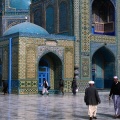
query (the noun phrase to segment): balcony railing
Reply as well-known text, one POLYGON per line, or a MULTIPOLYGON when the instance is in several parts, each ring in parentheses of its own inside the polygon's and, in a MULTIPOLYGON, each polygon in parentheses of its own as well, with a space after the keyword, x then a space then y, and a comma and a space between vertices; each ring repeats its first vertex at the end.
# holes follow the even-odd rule
POLYGON ((95 24, 94 28, 95 32, 104 33, 114 32, 114 22, 108 22, 104 23, 106 22, 103 23, 99 22, 95 22, 95 24))

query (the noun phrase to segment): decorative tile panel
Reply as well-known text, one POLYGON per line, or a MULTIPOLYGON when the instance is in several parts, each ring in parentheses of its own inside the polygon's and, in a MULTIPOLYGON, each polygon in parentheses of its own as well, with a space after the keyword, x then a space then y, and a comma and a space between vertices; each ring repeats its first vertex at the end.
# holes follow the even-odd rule
POLYGON ((65 65, 64 68, 64 74, 65 78, 73 78, 74 74, 74 53, 73 48, 67 48, 66 46, 65 51, 64 64, 65 65))
POLYGON ((15 51, 13 51, 12 58, 12 79, 18 79, 18 51, 16 46, 15 51))
POLYGON ((22 94, 24 95, 25 94, 38 94, 38 89, 36 88, 26 88, 24 89, 19 89, 19 94, 23 95, 22 94))
POLYGON ((33 87, 31 85, 31 81, 26 80, 25 82, 25 86, 27 87, 31 87, 29 88, 33 87))
POLYGON ((114 43, 115 45, 116 41, 116 37, 112 36, 98 35, 90 35, 90 39, 93 43, 94 42, 106 43, 113 44, 114 43))
MULTIPOLYGON (((30 45, 30 46, 26 48, 26 69, 27 73, 26 71, 27 78, 36 78, 36 68, 35 64, 36 60, 36 51, 34 50, 36 50, 34 46, 32 45, 30 45)), ((27 46, 28 46, 28 45, 27 44, 27 46)))
POLYGON ((26 77, 26 44, 24 38, 22 39, 21 37, 19 45, 19 69, 18 73, 19 79, 25 79, 26 77))
POLYGON ((65 80, 64 83, 64 91, 67 92, 72 92, 71 86, 72 82, 72 80, 65 80))
POLYGON ((20 81, 20 87, 23 87, 21 88, 25 87, 25 81, 20 81))
POLYGON ((45 53, 50 52, 56 53, 57 56, 58 54, 63 61, 63 47, 57 47, 43 46, 39 46, 38 49, 38 59, 39 57, 40 56, 45 53))
POLYGON ((89 58, 82 58, 81 60, 82 66, 81 64, 82 70, 81 72, 83 73, 81 73, 82 77, 90 77, 89 70, 90 70, 89 66, 90 68, 89 58))
POLYGON ((90 19, 89 21, 90 13, 89 11, 91 10, 89 10, 90 0, 83 0, 85 1, 81 0, 81 5, 80 3, 81 7, 80 5, 81 15, 81 29, 82 27, 81 32, 81 39, 82 39, 81 43, 82 41, 81 46, 81 51, 84 52, 89 52, 90 48, 90 39, 89 35, 90 25, 90 19))
POLYGON ((50 65, 51 63, 50 75, 50 79, 51 89, 54 89, 54 84, 55 86, 54 81, 54 74, 55 76, 54 71, 54 65, 51 61, 50 65))
POLYGON ((12 89, 19 89, 19 80, 15 79, 17 80, 11 80, 11 85, 12 89))
POLYGON ((74 46, 74 42, 73 41, 61 40, 59 41, 58 42, 58 46, 69 47, 71 46, 72 48, 74 46))
POLYGON ((79 49, 80 47, 80 41, 81 41, 79 33, 80 33, 80 26, 79 28, 80 24, 80 20, 79 22, 80 16, 80 0, 74 0, 73 5, 74 3, 74 12, 73 10, 74 14, 74 35, 76 36, 75 47, 75 64, 79 65, 80 57, 79 49))
MULTIPOLYGON (((89 85, 88 84, 88 80, 77 80, 77 84, 78 92, 85 92, 85 90, 89 85)), ((67 92, 72 92, 71 88, 72 80, 65 80, 64 83, 64 91, 67 92)))
POLYGON ((37 94, 38 92, 38 84, 37 80, 20 80, 20 83, 19 94, 37 94))
POLYGON ((15 25, 25 22, 25 18, 24 20, 22 19, 10 19, 8 20, 7 21, 7 26, 6 30, 15 25))
POLYGON ((85 89, 89 86, 88 82, 90 81, 86 80, 78 80, 77 83, 78 88, 78 92, 85 92, 85 89))
MULTIPOLYGON (((120 19, 119 21, 120 17, 120 12, 116 12, 116 17, 117 23, 116 21, 117 30, 119 31, 116 32, 117 36, 116 35, 117 39, 117 44, 118 48, 117 53, 117 57, 118 59, 117 60, 116 73, 117 74, 119 79, 120 79, 120 19)), ((117 11, 119 11, 120 9, 120 1, 118 0, 116 0, 116 4, 117 2, 116 7, 117 11)))
POLYGON ((8 55, 9 53, 8 52, 8 48, 7 47, 3 49, 3 56, 4 54, 3 58, 3 62, 4 60, 3 65, 3 71, 2 78, 3 80, 7 80, 8 78, 8 57, 9 59, 8 55))

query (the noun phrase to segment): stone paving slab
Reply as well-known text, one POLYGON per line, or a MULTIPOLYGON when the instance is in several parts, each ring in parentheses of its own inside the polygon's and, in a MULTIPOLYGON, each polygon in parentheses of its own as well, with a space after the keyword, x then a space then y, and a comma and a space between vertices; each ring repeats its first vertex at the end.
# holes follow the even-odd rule
MULTIPOLYGON (((84 93, 77 93, 76 97, 71 94, 73 93, 68 93, 63 96, 64 95, 54 95, 50 94, 49 96, 45 95, 44 96, 37 94, 39 95, 14 95, 12 94, 8 95, 4 95, 0 94, 0 120, 89 120, 89 118, 87 114, 87 107, 84 102, 84 93)), ((101 99, 101 103, 102 104, 98 105, 98 110, 97 115, 98 119, 96 120, 113 120, 114 113, 113 102, 109 102, 108 98, 109 92, 99 92, 99 94, 101 99)))

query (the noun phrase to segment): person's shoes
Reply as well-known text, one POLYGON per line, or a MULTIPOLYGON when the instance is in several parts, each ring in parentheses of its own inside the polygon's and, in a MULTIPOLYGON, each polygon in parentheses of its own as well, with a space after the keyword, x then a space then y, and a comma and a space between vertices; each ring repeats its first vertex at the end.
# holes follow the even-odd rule
POLYGON ((114 119, 118 118, 120 117, 116 115, 115 114, 114 119))
POLYGON ((89 120, 92 120, 92 117, 90 117, 89 120))
POLYGON ((120 115, 115 115, 114 118, 117 119, 115 118, 120 118, 120 115))
POLYGON ((116 115, 115 114, 114 119, 119 118, 120 118, 120 115, 116 115))
POLYGON ((95 116, 93 116, 93 119, 97 119, 97 117, 95 116))

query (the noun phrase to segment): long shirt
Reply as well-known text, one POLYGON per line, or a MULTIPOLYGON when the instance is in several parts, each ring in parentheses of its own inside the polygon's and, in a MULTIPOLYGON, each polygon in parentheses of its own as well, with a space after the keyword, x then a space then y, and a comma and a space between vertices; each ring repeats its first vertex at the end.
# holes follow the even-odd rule
POLYGON ((120 95, 120 82, 116 83, 113 83, 112 87, 111 88, 109 96, 114 95, 120 95))

